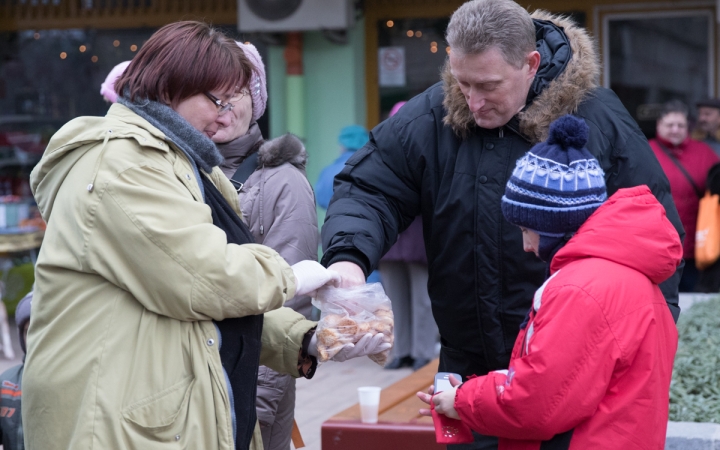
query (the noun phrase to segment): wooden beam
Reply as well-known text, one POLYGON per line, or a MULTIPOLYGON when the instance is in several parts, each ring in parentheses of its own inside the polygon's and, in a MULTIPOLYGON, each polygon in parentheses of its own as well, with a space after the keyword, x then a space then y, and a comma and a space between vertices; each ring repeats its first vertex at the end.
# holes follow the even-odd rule
POLYGON ((79 7, 79 0, 62 1, 57 5, 40 5, 20 4, 9 1, 0 7, 0 31, 83 28, 111 29, 118 28, 159 27, 169 23, 181 20, 197 20, 209 22, 215 25, 235 25, 237 20, 237 0, 215 0, 203 2, 202 0, 152 0, 151 5, 137 8, 132 6, 124 7, 109 7, 109 1, 103 9, 99 7, 87 9, 79 7))

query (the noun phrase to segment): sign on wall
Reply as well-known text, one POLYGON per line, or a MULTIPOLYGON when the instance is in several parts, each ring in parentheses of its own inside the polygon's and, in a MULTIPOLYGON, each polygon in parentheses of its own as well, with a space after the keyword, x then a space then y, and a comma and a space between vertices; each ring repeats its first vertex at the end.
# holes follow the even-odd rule
POLYGON ((405 51, 404 47, 394 46, 396 47, 382 47, 378 49, 379 66, 379 86, 384 87, 404 87, 406 84, 406 74, 405 51))

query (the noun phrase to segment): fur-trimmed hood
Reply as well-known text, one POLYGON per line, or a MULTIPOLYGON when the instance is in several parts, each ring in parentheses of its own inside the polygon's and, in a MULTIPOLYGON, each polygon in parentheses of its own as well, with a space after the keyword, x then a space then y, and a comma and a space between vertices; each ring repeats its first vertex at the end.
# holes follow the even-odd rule
POLYGON ((277 138, 264 142, 258 151, 258 167, 274 167, 279 166, 285 163, 289 163, 301 170, 304 171, 308 159, 308 155, 302 142, 298 137, 290 133, 288 133, 277 138))
MULTIPOLYGON (((520 132, 534 144, 547 138, 550 123, 562 115, 575 113, 579 105, 589 92, 598 86, 600 66, 594 43, 587 31, 575 24, 570 18, 552 14, 538 9, 532 15, 537 27, 547 26, 554 28, 549 24, 543 25, 541 21, 549 21, 564 32, 570 44, 572 56, 559 76, 545 80, 536 80, 535 86, 545 84, 544 88, 518 116, 520 132)), ((472 114, 455 78, 451 74, 449 64, 445 65, 443 72, 444 89, 445 95, 443 104, 447 112, 443 120, 445 124, 449 126, 459 135, 464 136, 476 125, 472 114)), ((555 58, 558 54, 554 54, 550 57, 555 58)))

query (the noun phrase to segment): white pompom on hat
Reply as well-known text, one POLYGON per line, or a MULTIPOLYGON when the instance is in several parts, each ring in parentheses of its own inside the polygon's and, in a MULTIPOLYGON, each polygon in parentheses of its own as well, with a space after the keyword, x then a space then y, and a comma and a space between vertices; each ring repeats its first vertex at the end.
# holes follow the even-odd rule
POLYGON ((265 67, 261 57, 254 45, 247 43, 237 42, 237 44, 244 52, 250 62, 253 66, 253 73, 248 87, 252 100, 252 122, 256 122, 265 112, 268 96, 267 91, 265 67))

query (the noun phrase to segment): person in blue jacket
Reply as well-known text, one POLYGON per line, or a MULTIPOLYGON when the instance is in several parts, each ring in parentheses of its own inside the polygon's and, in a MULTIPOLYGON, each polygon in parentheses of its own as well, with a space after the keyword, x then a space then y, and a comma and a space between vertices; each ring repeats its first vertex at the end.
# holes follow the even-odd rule
MULTIPOLYGON (((369 140, 369 133, 367 129, 359 125, 350 125, 341 129, 338 141, 343 150, 342 154, 334 161, 322 170, 315 186, 315 193, 317 205, 326 210, 333 195, 333 185, 335 176, 342 170, 348 160, 356 151, 364 146, 369 140)), ((367 279, 367 283, 380 282, 380 276, 378 271, 372 271, 367 279)))
POLYGON ((369 139, 369 134, 367 129, 359 125, 350 125, 341 129, 338 141, 344 152, 334 161, 322 170, 315 186, 315 191, 317 204, 324 209, 327 209, 333 194, 333 186, 334 178, 343 168, 348 159, 359 149, 365 145, 369 139))

